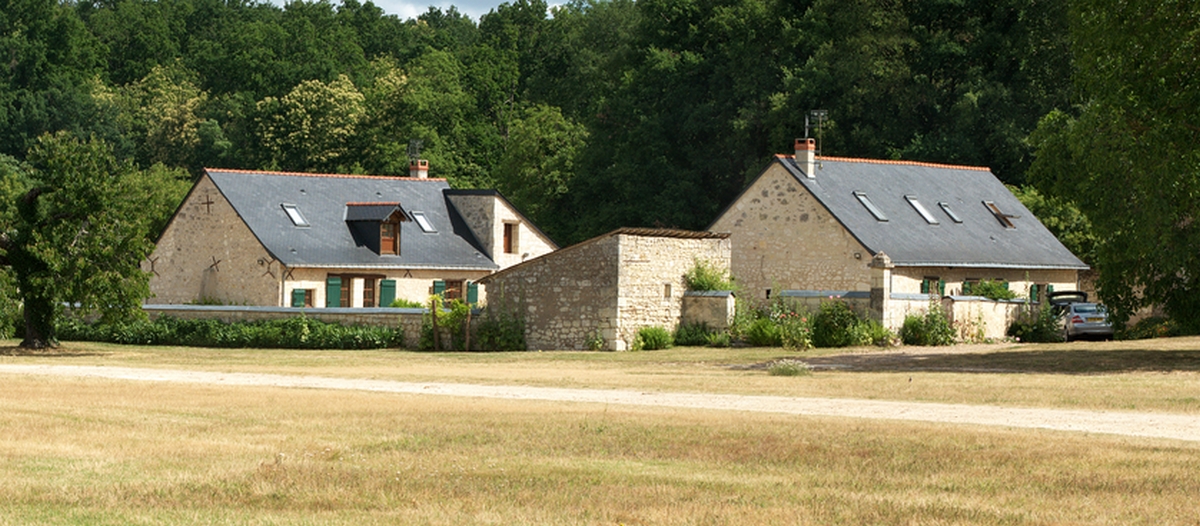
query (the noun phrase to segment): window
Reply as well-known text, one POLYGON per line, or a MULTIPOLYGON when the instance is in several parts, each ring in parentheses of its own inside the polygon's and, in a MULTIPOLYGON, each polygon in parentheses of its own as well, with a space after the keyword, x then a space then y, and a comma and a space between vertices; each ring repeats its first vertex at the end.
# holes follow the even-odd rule
POLYGON ((292 289, 292 307, 301 308, 310 308, 314 306, 313 302, 315 294, 315 289, 292 289))
POLYGON ((445 280, 445 288, 443 292, 443 299, 447 301, 458 299, 463 299, 463 280, 445 280))
POLYGON ((1015 227, 1014 223, 1010 220, 1019 217, 1013 215, 1007 214, 1001 211, 995 203, 991 201, 983 201, 983 203, 1001 223, 1005 228, 1010 229, 1016 228, 1015 227))
POLYGON ((398 222, 385 222, 381 223, 380 244, 380 255, 400 255, 400 226, 398 222))
POLYGON ((504 223, 503 242, 503 252, 509 254, 513 254, 517 252, 516 244, 517 224, 513 223, 504 223))
POLYGON ((436 233, 436 230, 423 212, 412 212, 413 219, 417 222, 423 232, 428 233, 436 233))
POLYGON ((945 296, 945 281, 937 277, 926 277, 922 279, 920 291, 923 294, 931 294, 935 293, 939 296, 945 296))
POLYGON ((376 280, 371 278, 363 278, 362 304, 361 302, 362 307, 376 307, 376 280))
POLYGON ((291 204, 281 204, 282 208, 296 227, 306 227, 310 226, 298 209, 297 205, 291 204))
POLYGON ((938 205, 954 223, 962 223, 962 221, 956 213, 954 213, 949 204, 945 202, 939 202, 938 205))
POLYGON ((885 214, 872 203, 865 193, 861 192, 854 192, 854 195, 865 208, 879 221, 889 221, 885 214))
POLYGON ((924 219, 928 224, 935 225, 939 224, 938 220, 919 202, 915 196, 910 195, 906 195, 905 198, 909 203, 924 219))
POLYGON ((670 283, 666 283, 668 284, 664 284, 664 299, 671 299, 672 287, 670 283))
POLYGON ((971 295, 972 291, 974 285, 979 283, 980 280, 977 278, 969 278, 965 279, 962 285, 962 295, 971 295))

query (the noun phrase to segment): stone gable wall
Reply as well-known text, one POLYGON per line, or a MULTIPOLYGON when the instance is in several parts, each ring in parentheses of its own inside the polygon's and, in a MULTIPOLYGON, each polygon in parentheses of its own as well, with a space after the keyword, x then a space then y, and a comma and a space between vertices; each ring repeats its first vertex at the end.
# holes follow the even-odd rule
POLYGON ((451 195, 451 202, 463 217, 472 232, 485 248, 488 256, 503 269, 551 252, 555 249, 552 242, 540 234, 500 197, 488 195, 451 195), (504 227, 506 223, 516 225, 515 248, 514 253, 505 253, 503 244, 504 238, 504 227))
POLYGON ((151 297, 145 301, 149 304, 180 304, 206 300, 230 304, 261 305, 279 305, 283 267, 263 247, 206 174, 201 178, 165 230, 152 254, 142 265, 143 270, 153 271, 150 281, 151 297))
POLYGON ((870 290, 870 275, 867 265, 872 256, 793 176, 777 163, 773 163, 709 229, 714 232, 730 233, 732 246, 731 272, 745 293, 742 297, 758 303, 766 302, 768 290, 845 290, 866 291, 870 290))

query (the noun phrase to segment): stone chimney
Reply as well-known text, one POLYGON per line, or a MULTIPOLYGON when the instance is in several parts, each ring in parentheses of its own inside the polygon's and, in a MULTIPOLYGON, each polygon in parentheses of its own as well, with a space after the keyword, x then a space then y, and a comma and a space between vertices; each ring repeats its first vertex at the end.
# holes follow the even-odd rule
POLYGON ((795 162, 804 173, 807 178, 815 178, 816 160, 816 142, 814 138, 795 139, 795 162))
POLYGON ((409 176, 412 177, 422 179, 427 179, 429 175, 429 166, 427 160, 410 160, 410 169, 409 176))

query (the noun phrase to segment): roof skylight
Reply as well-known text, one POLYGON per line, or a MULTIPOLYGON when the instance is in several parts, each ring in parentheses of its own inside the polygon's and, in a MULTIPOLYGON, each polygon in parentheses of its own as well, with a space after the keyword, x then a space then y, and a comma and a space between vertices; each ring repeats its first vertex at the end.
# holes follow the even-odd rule
POLYGON ((962 219, 951 209, 949 204, 945 202, 939 202, 938 204, 940 207, 953 222, 958 223, 962 223, 962 219))
POLYGON ((310 226, 299 210, 297 205, 291 204, 281 204, 282 208, 296 227, 306 227, 310 226))
POLYGON ((423 212, 412 212, 412 217, 418 224, 424 233, 435 233, 436 230, 428 219, 423 212))
POLYGON ((905 198, 914 209, 924 218, 926 222, 932 225, 936 225, 940 223, 918 200, 916 196, 906 195, 905 198))
POLYGON ((874 205, 864 192, 854 192, 854 195, 863 206, 879 221, 888 221, 888 219, 884 213, 874 205))
POLYGON ((991 201, 983 201, 983 203, 995 216, 1005 228, 1012 229, 1016 227, 1011 220, 1018 217, 1013 215, 1007 214, 1001 211, 995 203, 991 201))

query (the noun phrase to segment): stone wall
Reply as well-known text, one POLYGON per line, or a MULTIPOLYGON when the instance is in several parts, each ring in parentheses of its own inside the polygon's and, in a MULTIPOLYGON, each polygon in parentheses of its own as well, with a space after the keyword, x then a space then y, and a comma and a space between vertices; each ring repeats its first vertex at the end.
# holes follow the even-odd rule
POLYGON ((620 242, 619 288, 618 307, 619 328, 614 348, 621 350, 631 348, 639 328, 660 325, 673 332, 680 321, 682 300, 686 287, 683 276, 700 260, 708 261, 714 268, 724 271, 729 268, 730 244, 728 239, 698 238, 622 234, 617 236, 620 242))
POLYGON ((607 343, 615 341, 617 336, 618 240, 611 237, 599 237, 527 262, 486 278, 484 282, 489 292, 488 309, 512 314, 525 319, 526 343, 529 350, 586 350, 589 336, 597 330, 607 343))
POLYGON ((142 307, 152 320, 164 315, 182 319, 215 319, 228 323, 243 321, 257 321, 293 318, 302 315, 324 322, 351 325, 388 327, 402 327, 405 332, 405 348, 415 349, 419 340, 422 317, 426 311, 422 309, 362 308, 328 308, 303 309, 276 307, 229 306, 159 305, 147 304, 142 307))
POLYGON ((149 285, 152 295, 146 302, 156 304, 185 303, 208 300, 229 304, 279 305, 281 300, 281 286, 284 269, 261 245, 206 174, 198 181, 166 228, 152 254, 142 264, 143 269, 152 273, 149 285))
POLYGON ((722 331, 727 330, 733 323, 736 310, 735 294, 731 291, 713 291, 693 292, 689 291, 684 294, 681 303, 681 309, 680 324, 706 324, 710 329, 722 331))
POLYGON ((450 194, 450 201, 464 218, 472 232, 484 247, 489 257, 502 269, 518 264, 526 260, 538 257, 553 251, 557 248, 552 241, 535 229, 505 200, 498 195, 493 193, 467 194, 450 194), (509 253, 504 252, 504 232, 505 224, 512 224, 514 229, 513 251, 509 253))
POLYGON ((747 295, 743 297, 761 304, 767 300, 767 291, 832 289, 841 290, 868 291, 870 287, 867 264, 872 255, 843 228, 841 224, 778 163, 773 163, 709 229, 714 232, 731 233, 732 252, 731 271, 747 295))

